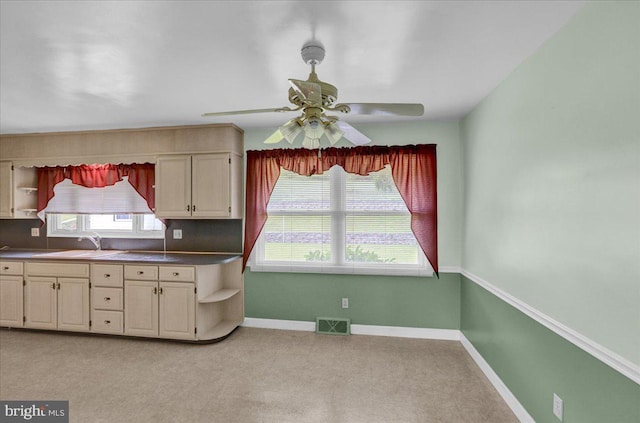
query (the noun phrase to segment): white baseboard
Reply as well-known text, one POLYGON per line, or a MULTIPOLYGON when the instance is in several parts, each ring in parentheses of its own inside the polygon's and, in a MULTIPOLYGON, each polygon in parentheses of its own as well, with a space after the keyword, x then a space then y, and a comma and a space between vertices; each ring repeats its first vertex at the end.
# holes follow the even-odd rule
POLYGON ((414 338, 425 339, 448 340, 459 340, 460 330, 439 329, 423 328, 405 327, 385 326, 363 325, 351 324, 351 333, 359 335, 386 336, 393 337, 414 338))
MULTIPOLYGON (((351 333, 357 335, 387 336, 394 337, 446 340, 459 340, 459 330, 438 329, 388 326, 365 325, 351 324, 351 333)), ((241 326, 246 327, 272 329, 306 331, 315 331, 316 322, 269 319, 247 317, 241 326)))
POLYGON ((460 342, 495 388, 509 407, 517 417, 521 423, 535 423, 535 421, 503 382, 481 355, 464 335, 465 334, 460 333, 460 342))
POLYGON ((241 326, 245 327, 269 329, 291 330, 302 331, 315 331, 316 327, 316 323, 314 322, 301 321, 255 318, 245 317, 244 321, 241 326))

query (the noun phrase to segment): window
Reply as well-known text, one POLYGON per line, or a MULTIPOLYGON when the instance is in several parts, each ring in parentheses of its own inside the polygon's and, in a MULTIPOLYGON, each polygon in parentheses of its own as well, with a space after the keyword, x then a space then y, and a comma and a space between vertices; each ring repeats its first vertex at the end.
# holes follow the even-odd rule
POLYGON ((164 225, 152 214, 71 214, 57 213, 55 214, 47 214, 47 235, 55 237, 78 237, 84 235, 92 235, 96 233, 103 237, 114 238, 164 238, 164 225))
POLYGON ((101 236, 112 238, 164 238, 164 225, 151 213, 145 201, 128 182, 126 177, 121 181, 110 186, 95 188, 90 188, 74 184, 68 178, 54 186, 55 194, 46 207, 47 224, 47 235, 54 237, 75 237, 97 233, 101 236))
POLYGON ((431 275, 432 271, 425 258, 410 228, 411 216, 394 183, 389 166, 380 171, 364 176, 347 173, 338 165, 321 175, 303 176, 283 169, 272 193, 267 208, 269 216, 254 249, 251 265, 252 270, 370 274, 431 275))

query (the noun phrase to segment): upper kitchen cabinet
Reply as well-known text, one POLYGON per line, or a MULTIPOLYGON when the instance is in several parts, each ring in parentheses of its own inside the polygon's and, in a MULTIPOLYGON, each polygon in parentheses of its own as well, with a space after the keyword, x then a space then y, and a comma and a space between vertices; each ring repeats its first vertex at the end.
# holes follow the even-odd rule
POLYGON ((220 218, 242 219, 243 215, 243 130, 232 124, 211 124, 167 127, 27 134, 0 134, 0 154, 2 158, 0 196, 0 218, 15 217, 34 217, 37 202, 35 166, 62 166, 98 163, 156 163, 155 188, 155 214, 161 218, 187 218, 191 219, 220 218))
POLYGON ((0 161, 0 218, 35 218, 37 202, 37 179, 35 167, 16 167, 9 161, 0 161))
POLYGON ((156 216, 160 218, 242 218, 242 162, 241 157, 230 153, 217 153, 215 154, 203 154, 160 156, 156 163, 156 216))
POLYGON ((0 218, 12 217, 13 201, 13 197, 12 166, 11 162, 5 161, 0 161, 0 218))

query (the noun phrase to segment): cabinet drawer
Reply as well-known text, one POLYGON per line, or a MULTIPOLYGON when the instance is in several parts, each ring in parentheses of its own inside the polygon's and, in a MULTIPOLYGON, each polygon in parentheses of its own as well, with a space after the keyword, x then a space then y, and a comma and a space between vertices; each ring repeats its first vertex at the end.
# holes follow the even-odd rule
POLYGON ((130 280, 158 280, 158 266, 136 265, 124 265, 124 273, 125 279, 130 280))
POLYGON ((92 305, 93 309, 114 310, 123 310, 123 290, 119 288, 112 288, 92 287, 92 305))
POLYGON ((23 275, 23 263, 21 262, 4 261, 0 261, 0 275, 23 275))
POLYGON ((72 264, 66 263, 44 262, 41 263, 37 262, 26 262, 26 274, 32 276, 51 276, 74 277, 88 278, 90 274, 89 269, 89 264, 72 264))
POLYGON ((159 279, 163 281, 190 282, 195 281, 195 267, 165 266, 161 266, 159 269, 159 279))
POLYGON ((91 280, 93 285, 102 286, 108 286, 123 287, 123 265, 92 264, 91 267, 91 280))
POLYGON ((123 333, 123 312, 119 311, 112 311, 94 310, 92 316, 92 331, 104 333, 123 333))

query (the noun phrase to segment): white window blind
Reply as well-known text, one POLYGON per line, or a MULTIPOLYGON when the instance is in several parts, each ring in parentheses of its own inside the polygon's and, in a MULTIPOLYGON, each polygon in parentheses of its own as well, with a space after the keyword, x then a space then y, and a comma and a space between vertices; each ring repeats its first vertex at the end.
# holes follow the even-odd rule
POLYGON ((110 186, 98 188, 89 188, 73 184, 69 178, 54 186, 55 194, 46 207, 45 213, 105 214, 125 214, 152 213, 145 201, 128 182, 125 176, 122 181, 110 186))

